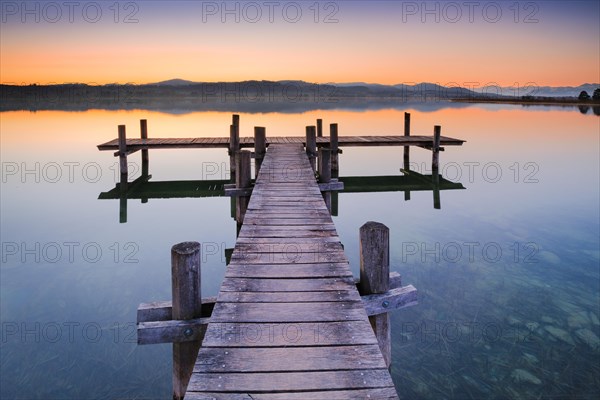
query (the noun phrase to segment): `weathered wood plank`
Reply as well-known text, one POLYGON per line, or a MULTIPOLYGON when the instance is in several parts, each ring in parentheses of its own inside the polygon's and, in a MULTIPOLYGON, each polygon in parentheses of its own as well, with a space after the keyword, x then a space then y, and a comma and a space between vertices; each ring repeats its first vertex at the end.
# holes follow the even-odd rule
POLYGON ((361 345, 359 346, 349 346, 277 348, 229 348, 207 347, 200 350, 198 359, 194 368, 194 373, 222 373, 277 372, 348 370, 381 369, 385 367, 377 345, 361 345))
POLYGON ((341 247, 337 249, 330 249, 323 247, 315 246, 311 247, 309 251, 293 245, 278 247, 276 252, 273 247, 265 245, 257 245, 255 246, 237 246, 234 251, 231 258, 232 262, 236 262, 250 264, 277 264, 281 263, 304 264, 331 262, 346 262, 348 261, 341 247))
MULTIPOLYGON (((137 313, 137 322, 164 321, 173 319, 172 314, 172 301, 155 301, 157 302, 142 303, 138 306, 137 313)), ((202 298, 201 311, 200 317, 208 317, 211 313, 217 298, 216 296, 214 297, 210 297, 202 298)))
POLYGON ((240 373, 225 373, 221 374, 205 373, 194 373, 189 384, 190 391, 200 391, 204 390, 228 392, 238 392, 249 393, 265 391, 308 391, 358 388, 363 389, 393 387, 390 375, 387 369, 367 369, 365 370, 338 371, 300 372, 278 373, 254 373, 250 374, 240 373))
POLYGON ((186 395, 186 400, 279 400, 352 400, 360 399, 397 400, 398 398, 394 387, 348 390, 310 391, 279 393, 252 393, 252 395, 246 394, 221 393, 217 392, 188 392, 186 395))
POLYGON ((219 323, 215 321, 211 321, 204 336, 203 347, 286 347, 327 346, 344 344, 347 345, 376 344, 378 343, 373 333, 370 323, 366 320, 358 321, 310 322, 280 323, 219 323))
POLYGON ((369 316, 373 316, 386 313, 392 310, 412 306, 418 304, 417 290, 411 285, 403 287, 391 289, 385 293, 379 294, 365 295, 361 296, 365 310, 369 316))
POLYGON ((138 323, 137 328, 137 336, 138 344, 143 345, 149 344, 172 343, 195 342, 201 342, 209 322, 209 318, 197 318, 199 319, 144 322, 138 323))
POLYGON ((245 292, 299 292, 306 291, 310 292, 319 291, 330 291, 355 290, 354 278, 348 277, 322 278, 310 278, 286 279, 280 278, 276 279, 232 278, 224 278, 220 291, 245 292))
POLYGON ((314 302, 328 302, 361 301, 361 299, 357 292, 352 290, 344 290, 342 291, 327 291, 281 292, 228 292, 224 291, 220 292, 218 297, 219 301, 233 303, 243 302, 248 303, 276 303, 278 302, 283 303, 290 302, 291 297, 297 302, 307 303, 314 302))
POLYGON ((281 278, 293 279, 300 278, 322 278, 345 277, 352 278, 352 273, 345 262, 334 263, 286 264, 236 264, 228 266, 225 277, 230 278, 268 278, 266 279, 281 278))
POLYGON ((319 303, 315 302, 307 303, 223 303, 217 302, 211 317, 211 322, 234 323, 279 323, 320 322, 361 321, 367 318, 364 310, 360 302, 340 302, 336 303, 336 307, 332 307, 330 302, 319 303))

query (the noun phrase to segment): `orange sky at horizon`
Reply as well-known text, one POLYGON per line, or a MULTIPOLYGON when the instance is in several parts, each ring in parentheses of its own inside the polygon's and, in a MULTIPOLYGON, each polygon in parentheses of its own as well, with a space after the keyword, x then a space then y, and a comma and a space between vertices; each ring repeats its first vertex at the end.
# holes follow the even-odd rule
POLYGON ((419 10, 406 8, 414 2, 320 2, 317 10, 302 2, 303 17, 293 24, 289 22, 291 14, 273 14, 273 23, 265 15, 254 24, 248 20, 255 14, 242 3, 231 15, 203 7, 221 7, 219 2, 184 2, 179 5, 157 1, 146 3, 119 3, 118 23, 115 9, 103 2, 99 20, 90 24, 91 12, 87 10, 87 18, 74 11, 71 23, 64 11, 61 20, 50 6, 31 7, 29 15, 18 10, 3 10, 0 40, 0 82, 7 84, 87 83, 92 84, 122 83, 144 84, 177 78, 200 82, 258 80, 301 80, 318 83, 362 82, 388 84, 431 82, 465 87, 502 86, 571 86, 600 82, 600 39, 594 33, 600 30, 597 20, 592 26, 589 22, 599 8, 595 2, 580 2, 580 8, 566 6, 577 2, 540 2, 537 10, 527 8, 528 1, 515 9, 503 2, 495 22, 492 11, 458 15, 455 10, 433 2, 419 10), (130 16, 138 22, 123 23, 130 16), (329 18, 338 22, 322 23, 329 18), (136 8, 125 8, 131 4, 138 4, 136 8))

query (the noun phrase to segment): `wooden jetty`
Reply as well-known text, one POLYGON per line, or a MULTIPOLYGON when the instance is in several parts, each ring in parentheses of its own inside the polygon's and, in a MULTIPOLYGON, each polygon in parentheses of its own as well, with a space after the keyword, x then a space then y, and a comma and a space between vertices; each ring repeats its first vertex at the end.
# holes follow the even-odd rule
MULTIPOLYGON (((398 276, 389 273, 389 231, 383 224, 371 222, 361 227, 361 277, 357 286, 308 157, 301 144, 279 144, 270 146, 263 161, 243 218, 243 223, 217 299, 199 301, 199 243, 185 243, 173 247, 173 303, 141 304, 138 314, 138 338, 142 344, 174 341, 174 385, 176 396, 188 399, 398 399, 388 369, 391 362, 391 342, 388 311, 416 304, 416 288, 402 285, 398 276), (197 354, 191 375, 185 373, 190 353, 197 354), (203 306, 211 309, 210 316, 203 318, 203 306), (181 257, 195 254, 196 258, 181 257)), ((246 168, 240 161, 239 184, 250 164, 247 156, 246 168)))
MULTIPOLYGON (((417 304, 417 290, 411 285, 403 286, 398 273, 389 271, 389 229, 381 223, 367 222, 360 229, 360 280, 354 278, 331 216, 331 191, 344 188, 343 182, 332 176, 337 167, 338 146, 404 146, 404 164, 407 169, 408 146, 420 146, 432 151, 432 177, 412 174, 410 190, 420 190, 425 184, 437 191, 438 203, 440 185, 451 185, 437 173, 441 145, 461 145, 464 141, 440 136, 441 128, 436 126, 432 137, 410 136, 410 115, 405 120, 405 136, 366 136, 347 138, 337 137, 338 124, 331 124, 330 138, 322 138, 322 121, 306 129, 306 138, 266 138, 265 128, 255 128, 254 138, 239 138, 239 117, 234 116, 229 138, 171 139, 148 139, 146 121, 141 122, 142 139, 125 139, 125 126, 119 126, 119 139, 98 146, 100 150, 116 150, 121 163, 120 200, 127 199, 128 185, 139 188, 148 183, 148 149, 227 147, 230 153, 233 184, 223 184, 222 191, 235 199, 235 217, 238 222, 238 235, 218 296, 214 298, 201 298, 200 243, 194 242, 180 243, 172 247, 172 301, 145 303, 138 308, 138 344, 173 343, 173 397, 197 400, 218 399, 303 399, 399 399, 389 372, 391 361, 390 311, 417 304), (130 184, 127 175, 127 155, 142 150, 142 177, 130 184), (251 179, 251 156, 256 160, 256 179, 251 179), (240 149, 254 146, 254 153, 240 149)), ((353 185, 366 185, 365 180, 355 179, 353 185)), ((386 182, 377 182, 381 190, 387 190, 386 182)), ((184 184, 180 187, 185 194, 189 188, 184 184)))
POLYGON ((408 170, 409 150, 410 146, 420 147, 432 151, 432 169, 437 171, 439 163, 439 152, 444 151, 444 146, 462 146, 464 140, 441 136, 441 127, 436 125, 432 136, 411 135, 410 113, 405 113, 404 135, 339 136, 338 123, 331 123, 329 137, 322 136, 322 120, 317 120, 317 126, 306 126, 306 135, 302 137, 287 137, 267 136, 265 127, 254 127, 254 137, 240 137, 240 120, 238 115, 233 115, 229 137, 173 138, 149 138, 146 120, 140 120, 140 139, 126 138, 126 128, 123 124, 118 127, 118 137, 110 141, 97 146, 100 151, 115 151, 114 155, 120 158, 120 169, 122 180, 127 180, 128 171, 127 158, 131 154, 142 150, 142 177, 147 176, 149 157, 147 152, 151 149, 172 149, 225 148, 229 150, 230 160, 231 179, 235 182, 235 154, 244 148, 254 148, 254 157, 259 164, 267 147, 273 144, 300 144, 305 146, 313 167, 320 147, 330 149, 332 173, 335 178, 339 170, 338 155, 342 152, 341 147, 404 146, 404 168, 408 170))
POLYGON ((229 266, 218 297, 188 386, 186 398, 196 399, 217 398, 233 398, 244 395, 248 398, 291 399, 331 398, 396 398, 394 386, 363 307, 338 236, 314 176, 314 172, 301 144, 271 145, 263 162, 251 197, 229 266), (290 219, 302 225, 291 224, 290 219))

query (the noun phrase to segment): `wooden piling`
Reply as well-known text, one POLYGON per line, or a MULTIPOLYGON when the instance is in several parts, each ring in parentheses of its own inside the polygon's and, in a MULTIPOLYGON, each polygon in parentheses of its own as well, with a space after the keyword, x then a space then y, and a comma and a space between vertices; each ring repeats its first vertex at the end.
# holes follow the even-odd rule
MULTIPOLYGON (((237 170, 236 179, 236 188, 241 189, 251 188, 251 155, 250 151, 240 151, 236 153, 236 166, 237 170)), ((243 223, 244 218, 249 202, 249 197, 245 196, 238 196, 236 199, 236 220, 239 224, 243 223)))
POLYGON ((338 157, 339 153, 338 138, 338 123, 330 124, 330 142, 331 158, 331 162, 332 176, 337 178, 339 175, 339 166, 338 157))
MULTIPOLYGON (((142 172, 142 178, 147 179, 149 175, 149 156, 148 149, 141 149, 142 172)), ((147 120, 142 118, 140 121, 140 136, 142 140, 148 140, 147 120)))
POLYGON ((266 129, 263 127, 255 127, 254 130, 255 154, 255 179, 257 178, 266 152, 266 129))
POLYGON ((331 152, 329 148, 324 148, 320 147, 318 151, 318 163, 319 183, 329 183, 331 180, 331 152))
MULTIPOLYGON (((405 111, 404 116, 404 136, 409 138, 411 127, 411 114, 405 111)), ((406 171, 410 170, 410 146, 404 146, 403 166, 406 171)), ((411 197, 410 191, 404 191, 404 197, 405 201, 409 201, 411 197)))
POLYGON ((433 194, 434 205, 434 209, 441 209, 440 187, 440 180, 439 173, 438 169, 434 169, 432 172, 433 194))
POLYGON ((323 120, 321 119, 317 119, 316 122, 316 126, 317 132, 316 130, 317 136, 318 137, 322 137, 323 135, 323 120))
POLYGON ((235 114, 232 117, 232 123, 230 126, 229 151, 230 159, 230 176, 231 182, 236 182, 236 165, 235 154, 240 150, 239 127, 239 115, 235 114))
POLYGON ((432 150, 432 170, 439 170, 439 154, 440 150, 441 130, 441 126, 434 126, 434 132, 432 150))
POLYGON ((316 166, 315 159, 317 155, 316 150, 317 146, 316 145, 316 126, 306 126, 306 152, 309 158, 310 163, 312 167, 313 171, 316 171, 316 166))
POLYGON ((121 182, 127 182, 128 178, 128 167, 127 156, 126 133, 126 125, 119 125, 118 128, 119 157, 120 170, 121 178, 121 182))
MULTIPOLYGON (((171 250, 172 274, 172 320, 188 320, 201 317, 201 278, 200 255, 200 242, 184 242, 173 246, 171 250)), ((173 343, 173 399, 183 399, 191 376, 201 342, 190 342, 173 343)), ((184 334, 190 336, 194 333, 189 327, 184 334)))
MULTIPOLYGON (((360 277, 359 290, 361 295, 378 294, 384 293, 388 291, 390 286, 389 281, 389 229, 381 223, 369 221, 360 228, 360 277)), ((385 313, 369 317, 370 322, 376 336, 387 367, 389 368, 391 364, 391 343, 390 318, 389 313, 385 313)))
MULTIPOLYGON (((410 136, 411 114, 405 111, 404 116, 404 134, 405 138, 410 136)), ((403 161, 404 169, 409 170, 410 168, 410 147, 408 146, 404 146, 404 154, 403 161)))

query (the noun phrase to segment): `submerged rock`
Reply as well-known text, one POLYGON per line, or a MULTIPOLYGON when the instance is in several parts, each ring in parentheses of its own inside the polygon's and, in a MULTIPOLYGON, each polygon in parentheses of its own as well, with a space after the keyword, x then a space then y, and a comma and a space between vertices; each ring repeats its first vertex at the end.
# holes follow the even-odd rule
POLYGON ((584 312, 579 312, 569 316, 567 321, 570 328, 581 328, 587 326, 589 323, 588 317, 586 312, 582 311, 584 312))
POLYGON ((542 383, 541 380, 534 375, 527 371, 522 369, 516 369, 512 371, 511 376, 514 382, 519 383, 529 383, 537 385, 539 385, 542 383))
POLYGON ((523 359, 525 359, 528 363, 533 364, 538 363, 539 361, 539 359, 534 355, 528 353, 524 353, 523 355, 523 359))
POLYGON ((598 318, 595 313, 594 313, 590 311, 589 314, 589 318, 592 323, 593 324, 597 326, 600 325, 600 322, 598 318))
POLYGON ((567 343, 571 345, 575 344, 569 333, 562 329, 552 326, 545 326, 544 329, 553 337, 557 339, 567 343))
POLYGON ((576 335, 582 342, 586 344, 595 351, 600 350, 600 338, 592 331, 588 329, 580 329, 575 332, 576 335))
POLYGON ((557 324, 558 322, 557 320, 551 317, 547 316, 542 316, 541 319, 541 321, 546 323, 553 324, 557 324))
POLYGON ((525 325, 528 330, 532 332, 536 330, 539 326, 540 325, 536 322, 529 322, 525 324, 525 325))

